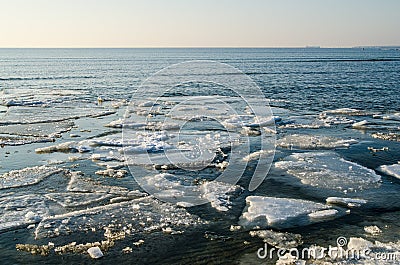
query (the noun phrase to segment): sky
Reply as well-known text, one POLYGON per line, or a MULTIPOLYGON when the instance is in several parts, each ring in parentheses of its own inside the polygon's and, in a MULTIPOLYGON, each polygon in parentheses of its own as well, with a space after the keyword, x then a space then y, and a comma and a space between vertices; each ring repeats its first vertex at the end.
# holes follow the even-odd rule
POLYGON ((0 47, 300 47, 309 46, 336 47, 400 45, 400 0, 394 0, 0 0, 0 47))

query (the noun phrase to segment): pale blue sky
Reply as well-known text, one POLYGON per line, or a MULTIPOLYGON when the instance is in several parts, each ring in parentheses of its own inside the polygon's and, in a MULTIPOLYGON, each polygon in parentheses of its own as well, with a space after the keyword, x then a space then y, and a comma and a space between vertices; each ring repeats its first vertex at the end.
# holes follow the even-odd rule
POLYGON ((214 47, 291 47, 311 45, 319 45, 325 47, 343 47, 363 45, 400 45, 400 1, 396 0, 198 0, 45 0, 0 0, 0 47, 214 47))

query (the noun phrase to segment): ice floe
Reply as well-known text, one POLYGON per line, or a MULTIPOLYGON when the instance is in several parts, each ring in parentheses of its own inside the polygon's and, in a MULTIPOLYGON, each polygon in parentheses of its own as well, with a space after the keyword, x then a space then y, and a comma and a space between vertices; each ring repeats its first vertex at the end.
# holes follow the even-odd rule
POLYGON ((353 116, 368 115, 368 112, 367 112, 363 110, 351 108, 339 108, 337 109, 329 110, 322 112, 328 114, 346 115, 353 116))
POLYGON ((365 232, 373 236, 376 236, 382 233, 382 231, 378 226, 374 225, 372 226, 365 226, 364 229, 365 232))
POLYGON ((372 170, 352 162, 345 160, 334 152, 328 151, 326 152, 319 152, 297 153, 290 155, 283 160, 275 163, 276 168, 283 170, 301 180, 302 184, 316 187, 322 189, 335 190, 343 193, 354 192, 366 189, 379 187, 381 177, 372 170))
POLYGON ((101 250, 97 245, 96 247, 92 247, 87 250, 87 251, 91 258, 96 259, 100 258, 104 256, 101 250))
POLYGON ((97 193, 84 193, 74 192, 70 192, 68 193, 50 193, 45 195, 45 197, 51 200, 56 202, 62 206, 65 207, 80 207, 85 206, 107 200, 113 196, 112 194, 95 192, 97 193))
POLYGON ((120 178, 125 177, 125 176, 128 172, 125 170, 118 169, 118 170, 110 168, 109 169, 101 170, 96 171, 95 174, 105 176, 116 178, 120 178))
POLYGON ((90 179, 84 177, 82 172, 77 171, 72 173, 72 171, 68 173, 70 179, 67 186, 67 191, 74 192, 79 192, 86 193, 93 192, 102 193, 106 193, 118 195, 126 195, 129 191, 125 188, 117 186, 112 186, 102 185, 90 179))
POLYGON ((400 113, 394 113, 392 114, 384 115, 382 118, 386 120, 391 120, 400 121, 400 113))
POLYGON ((212 207, 219 211, 228 211, 232 206, 232 200, 240 194, 243 189, 239 186, 217 181, 209 181, 203 182, 199 185, 195 185, 191 179, 186 179, 182 177, 167 173, 161 173, 154 175, 150 175, 138 180, 146 190, 158 198, 173 202, 183 207, 190 207, 199 203, 210 202, 212 207))
POLYGON ((275 152, 273 151, 275 150, 260 150, 249 154, 244 157, 243 156, 243 160, 249 162, 247 161, 257 160, 263 157, 273 156, 275 152))
POLYGON ((378 167, 377 170, 385 174, 396 177, 396 178, 400 179, 400 163, 396 164, 390 165, 383 165, 378 167))
POLYGON ((249 128, 256 127, 261 127, 274 125, 276 121, 282 120, 281 119, 280 117, 259 117, 252 115, 232 115, 231 117, 223 121, 222 124, 227 128, 234 128, 251 127, 249 128))
POLYGON ((243 212, 238 224, 246 228, 274 228, 279 229, 307 225, 311 223, 325 220, 325 218, 312 218, 315 217, 326 216, 328 213, 330 218, 341 216, 342 212, 337 211, 335 212, 325 212, 333 208, 323 204, 305 200, 297 199, 272 197, 252 196, 247 196, 246 201, 248 207, 243 212))
POLYGON ((400 142, 400 134, 398 133, 390 132, 392 133, 382 133, 379 132, 371 134, 371 137, 384 140, 392 141, 396 141, 400 142))
POLYGON ((254 231, 250 231, 249 234, 253 237, 257 236, 258 237, 262 239, 266 243, 267 243, 272 246, 280 248, 285 248, 287 249, 294 248, 302 244, 302 239, 301 235, 297 234, 294 234, 286 232, 278 232, 271 230, 258 230, 254 231))
POLYGON ((83 153, 88 152, 93 150, 88 146, 81 145, 73 141, 68 141, 70 142, 66 142, 55 145, 39 148, 35 149, 35 152, 40 154, 41 153, 63 152, 67 153, 68 152, 76 152, 83 153))
POLYGON ((349 147, 352 144, 358 143, 358 141, 354 139, 340 139, 333 137, 317 135, 307 135, 293 134, 285 136, 277 141, 277 146, 284 148, 293 149, 328 149, 349 147))
POLYGON ((46 198, 37 194, 32 195, 8 196, 0 198, 0 232, 9 230, 28 226, 30 224, 38 223, 45 216, 49 214, 48 206, 46 204, 46 198))
POLYGON ((332 197, 328 197, 326 200, 327 203, 332 205, 336 205, 348 207, 350 208, 359 207, 362 205, 367 203, 367 200, 354 198, 333 197, 332 197))
POLYGON ((232 206, 231 198, 235 195, 236 197, 243 189, 239 186, 216 181, 212 181, 210 182, 206 182, 200 185, 200 189, 203 198, 204 198, 211 203, 211 206, 219 211, 228 211, 232 206))
POLYGON ((36 238, 54 237, 80 231, 92 231, 93 229, 100 230, 105 229, 107 233, 107 227, 120 228, 116 232, 120 232, 124 234, 132 234, 137 235, 141 233, 146 233, 162 231, 162 228, 170 227, 175 230, 182 228, 206 223, 198 217, 188 213, 185 209, 177 207, 171 204, 161 202, 151 197, 146 197, 125 202, 117 203, 71 212, 64 214, 47 217, 42 220, 37 227, 35 232, 36 238))
POLYGON ((44 179, 52 175, 62 172, 64 170, 57 168, 53 167, 41 166, 34 167, 26 168, 19 170, 14 170, 6 173, 0 176, 0 189, 15 188, 24 186, 33 185, 38 183, 44 179))

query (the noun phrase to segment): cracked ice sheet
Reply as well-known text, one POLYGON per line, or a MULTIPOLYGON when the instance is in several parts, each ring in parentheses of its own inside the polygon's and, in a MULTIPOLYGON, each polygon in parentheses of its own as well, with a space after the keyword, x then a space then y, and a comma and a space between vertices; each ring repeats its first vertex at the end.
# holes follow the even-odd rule
POLYGON ((13 195, 7 196, 0 198, 0 232, 2 232, 27 226, 30 224, 37 223, 45 216, 49 215, 49 209, 47 205, 48 200, 44 197, 40 195, 29 195, 17 196, 13 195))
POLYGON ((198 217, 189 213, 184 209, 171 204, 162 202, 150 197, 145 197, 130 201, 106 205, 92 208, 44 218, 37 227, 35 233, 37 239, 49 237, 56 237, 60 235, 67 235, 74 232, 85 231, 91 231, 92 229, 101 230, 110 225, 114 227, 129 227, 130 233, 135 235, 143 233, 156 232, 168 227, 174 230, 178 230, 207 223, 198 217))
POLYGON ((247 207, 243 212, 239 220, 239 225, 247 229, 263 228, 274 228, 278 229, 309 225, 309 224, 339 217, 343 215, 345 211, 333 209, 329 206, 311 201, 297 199, 255 196, 249 196, 246 199, 247 207), (328 212, 326 215, 326 210, 333 210, 336 212, 328 212))
POLYGON ((0 189, 15 188, 31 185, 37 184, 44 179, 52 175, 62 172, 64 170, 55 167, 39 166, 35 166, 37 167, 25 168, 23 169, 10 171, 0 176, 0 189))
POLYGON ((301 180, 302 184, 311 186, 319 189, 332 190, 342 193, 356 192, 359 191, 372 188, 376 188, 380 186, 381 177, 372 170, 344 159, 334 152, 329 151, 325 152, 319 152, 297 153, 291 155, 287 157, 282 161, 276 162, 274 165, 275 168, 285 171, 289 174, 301 180))

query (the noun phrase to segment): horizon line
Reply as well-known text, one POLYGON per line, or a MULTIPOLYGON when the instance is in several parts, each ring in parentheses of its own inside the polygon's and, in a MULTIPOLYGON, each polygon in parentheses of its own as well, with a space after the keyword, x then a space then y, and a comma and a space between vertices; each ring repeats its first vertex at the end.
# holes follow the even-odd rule
POLYGON ((254 49, 274 49, 278 48, 285 49, 297 48, 318 49, 323 49, 346 48, 400 48, 400 44, 398 45, 368 45, 346 46, 322 46, 316 45, 294 46, 98 46, 100 47, 92 46, 37 46, 15 47, 0 47, 0 49, 158 49, 156 48, 163 49, 225 49, 243 48, 254 49))

